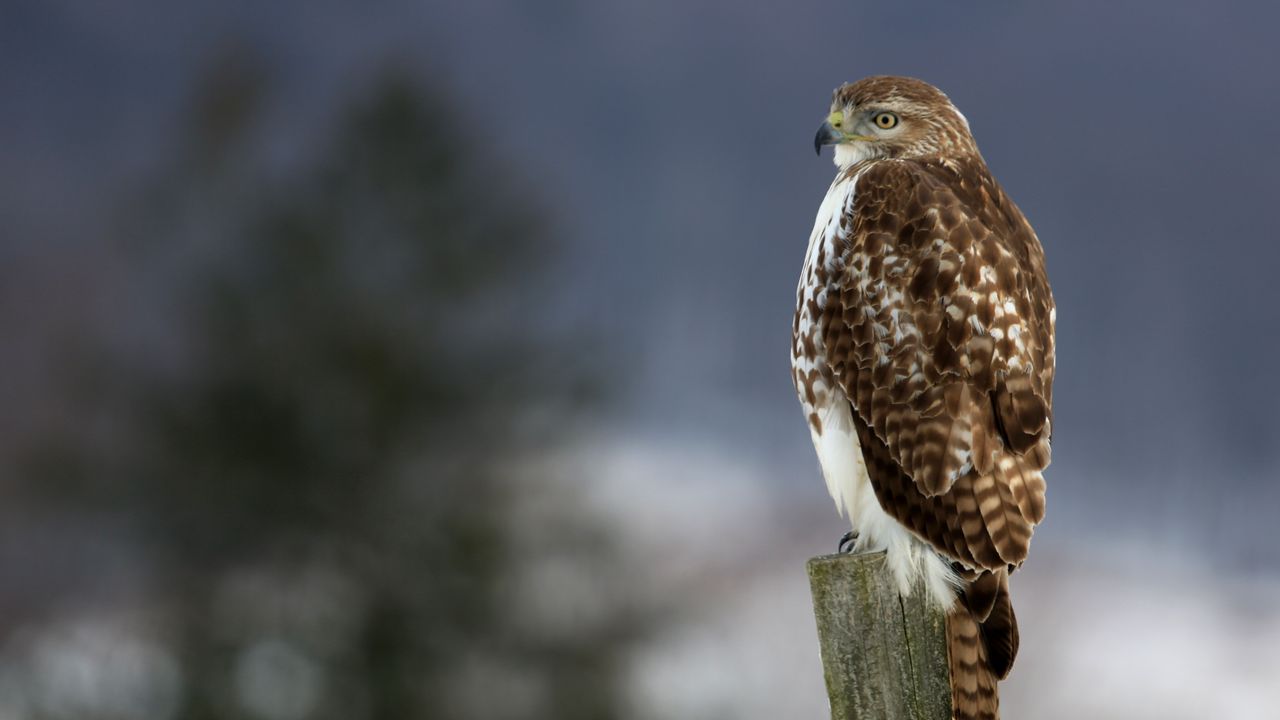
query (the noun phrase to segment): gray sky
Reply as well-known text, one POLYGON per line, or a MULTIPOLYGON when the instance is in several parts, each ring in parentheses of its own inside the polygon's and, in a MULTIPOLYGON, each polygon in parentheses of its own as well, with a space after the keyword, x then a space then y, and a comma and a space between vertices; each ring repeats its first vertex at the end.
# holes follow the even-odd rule
POLYGON ((1277 535, 1268 516, 1280 502, 1279 397, 1280 311, 1273 300, 1280 231, 1273 205, 1280 194, 1280 144, 1273 140, 1280 111, 1280 53, 1273 37, 1280 10, 1265 3, 946 3, 540 2, 300 2, 79 3, 68 0, 16 0, 0 12, 0 255, 7 294, 0 320, 10 338, 7 427, 42 399, 26 387, 41 370, 39 343, 48 326, 73 325, 94 296, 66 297, 66 283, 111 271, 109 247, 93 229, 113 197, 163 162, 194 77, 215 53, 235 46, 258 54, 282 93, 268 150, 284 164, 306 157, 308 140, 324 130, 325 113, 389 65, 410 69, 458 105, 476 138, 488 141, 491 172, 512 177, 550 211, 571 252, 559 263, 555 296, 537 299, 549 323, 589 327, 628 368, 615 379, 623 400, 612 420, 622 432, 714 443, 818 498, 822 487, 788 379, 787 352, 795 285, 809 228, 834 168, 809 145, 834 86, 873 73, 913 74, 941 86, 963 110, 993 171, 1033 222, 1045 246, 1059 311, 1059 363, 1048 535, 1064 542, 1087 527, 1140 535, 1149 542, 1227 547, 1227 565, 1280 570, 1262 549, 1277 535))

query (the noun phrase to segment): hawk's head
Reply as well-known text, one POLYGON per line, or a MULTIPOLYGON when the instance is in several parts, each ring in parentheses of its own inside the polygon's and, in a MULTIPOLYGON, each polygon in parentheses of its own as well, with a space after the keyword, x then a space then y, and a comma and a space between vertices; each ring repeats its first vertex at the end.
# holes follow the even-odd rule
POLYGON ((866 159, 977 155, 978 151, 965 118, 942 92, 926 82, 906 77, 874 76, 841 86, 834 91, 830 114, 815 136, 815 151, 826 145, 834 145, 836 166, 847 167, 866 159))

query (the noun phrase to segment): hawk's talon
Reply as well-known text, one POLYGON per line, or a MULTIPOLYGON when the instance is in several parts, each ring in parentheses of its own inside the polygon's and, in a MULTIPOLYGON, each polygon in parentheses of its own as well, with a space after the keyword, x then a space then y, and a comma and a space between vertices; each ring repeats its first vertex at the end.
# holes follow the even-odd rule
POLYGON ((858 537, 858 533, 852 529, 842 536, 838 544, 837 553, 849 553, 853 552, 854 546, 858 537))

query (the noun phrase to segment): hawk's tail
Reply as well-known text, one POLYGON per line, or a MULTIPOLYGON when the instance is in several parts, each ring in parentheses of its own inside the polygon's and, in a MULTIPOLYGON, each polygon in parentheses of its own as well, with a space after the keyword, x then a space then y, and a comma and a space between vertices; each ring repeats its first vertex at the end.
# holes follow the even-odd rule
POLYGON ((953 713, 953 720, 999 720, 998 680, 1007 676, 1017 652, 1018 631, 1009 596, 1006 571, 985 573, 970 583, 946 619, 953 713))

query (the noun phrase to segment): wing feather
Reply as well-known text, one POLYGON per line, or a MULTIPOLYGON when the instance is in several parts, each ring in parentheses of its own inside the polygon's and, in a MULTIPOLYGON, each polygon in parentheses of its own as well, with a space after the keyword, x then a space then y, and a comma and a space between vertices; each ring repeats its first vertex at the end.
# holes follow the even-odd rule
POLYGON ((1041 472, 1048 464, 1053 370, 1053 304, 1044 268, 1043 252, 1030 226, 978 159, 959 162, 879 161, 863 172, 844 222, 851 229, 837 298, 843 307, 828 332, 829 362, 855 409, 855 419, 876 496, 885 509, 944 554, 970 567, 997 570, 1024 561, 1034 526, 1043 518, 1045 486, 1041 472))

